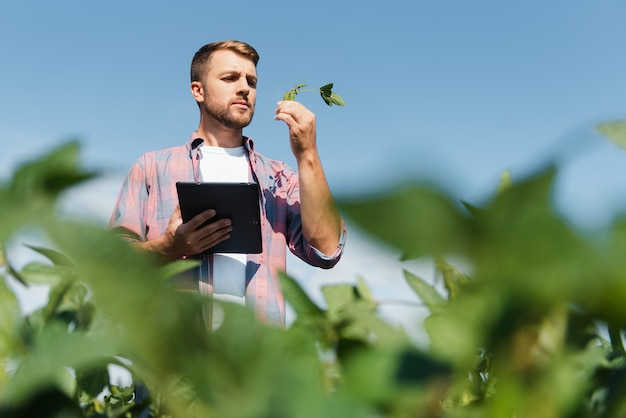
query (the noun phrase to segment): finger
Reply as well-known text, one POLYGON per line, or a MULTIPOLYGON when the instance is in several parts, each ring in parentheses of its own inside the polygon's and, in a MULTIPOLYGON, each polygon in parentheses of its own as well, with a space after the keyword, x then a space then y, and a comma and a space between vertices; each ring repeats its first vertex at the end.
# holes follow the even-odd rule
POLYGON ((208 239, 210 240, 212 236, 216 234, 218 235, 232 230, 232 223, 230 219, 227 218, 223 219, 219 219, 213 222, 207 224, 192 230, 187 231, 186 239, 188 243, 195 243, 204 241, 208 239))
POLYGON ((207 237, 207 239, 202 242, 202 248, 204 248, 200 252, 205 251, 230 238, 230 231, 226 232, 225 232, 217 234, 218 233, 210 235, 212 236, 207 237))
POLYGON ((212 218, 216 215, 216 211, 212 209, 210 209, 200 213, 187 222, 187 225, 193 230, 197 229, 199 227, 204 223, 212 218))
POLYGON ((276 120, 285 122, 289 127, 297 125, 298 121, 296 115, 293 111, 286 109, 280 108, 282 109, 277 109, 274 119, 276 120))
POLYGON ((225 219, 220 219, 203 226, 196 231, 196 235, 202 237, 209 236, 216 233, 220 233, 222 230, 227 229, 228 231, 232 230, 232 221, 228 218, 223 218, 225 219))
POLYGON ((308 111, 291 110, 289 111, 281 111, 276 114, 274 118, 276 120, 281 120, 285 122, 289 127, 296 126, 301 126, 305 128, 314 124, 315 124, 315 115, 308 111))
POLYGON ((211 233, 206 235, 199 239, 194 247, 198 253, 205 251, 213 247, 219 243, 228 239, 232 230, 232 226, 228 225, 226 226, 215 230, 211 233))
POLYGON ((293 115, 296 111, 297 113, 297 107, 295 106, 298 102, 283 101, 285 102, 278 102, 278 104, 275 110, 275 114, 277 115, 282 114, 286 114, 293 115))
POLYGON ((182 221, 182 216, 180 211, 180 207, 177 205, 170 217, 168 225, 168 229, 172 230, 176 230, 183 222, 182 221))
POLYGON ((278 121, 282 121, 286 123, 289 127, 296 125, 297 123, 294 118, 290 115, 286 113, 278 113, 274 118, 274 120, 278 121))

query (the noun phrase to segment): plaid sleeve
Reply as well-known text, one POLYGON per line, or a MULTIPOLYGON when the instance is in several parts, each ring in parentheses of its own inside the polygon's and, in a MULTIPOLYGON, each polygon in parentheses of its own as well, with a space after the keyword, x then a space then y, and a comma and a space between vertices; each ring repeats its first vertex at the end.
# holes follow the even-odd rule
POLYGON ((307 243, 305 247, 307 253, 307 257, 311 259, 315 259, 317 266, 325 269, 329 269, 336 265, 341 257, 346 240, 346 234, 347 230, 343 219, 341 219, 341 230, 339 242, 338 246, 334 252, 330 255, 325 254, 313 246, 307 243))
POLYGON ((120 235, 129 240, 139 241, 145 241, 147 233, 144 214, 146 205, 148 201, 148 186, 146 181, 145 164, 143 157, 134 163, 124 181, 117 198, 109 224, 109 227, 120 232, 120 235))
POLYGON ((332 254, 327 255, 317 249, 306 240, 302 231, 302 223, 300 211, 299 184, 297 173, 293 172, 288 178, 287 198, 288 224, 288 239, 290 251, 299 258, 313 266, 325 269, 329 269, 336 265, 341 257, 345 243, 346 237, 346 227, 342 218, 341 223, 341 232, 338 246, 332 254))

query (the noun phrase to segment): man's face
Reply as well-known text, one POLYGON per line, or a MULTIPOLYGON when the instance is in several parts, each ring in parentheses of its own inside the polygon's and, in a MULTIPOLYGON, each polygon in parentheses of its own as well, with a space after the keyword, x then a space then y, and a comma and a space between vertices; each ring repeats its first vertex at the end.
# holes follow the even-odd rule
POLYGON ((212 54, 205 77, 201 85, 202 89, 200 104, 206 114, 228 128, 240 129, 250 124, 254 113, 256 98, 257 73, 254 63, 250 60, 230 50, 219 50, 212 54))

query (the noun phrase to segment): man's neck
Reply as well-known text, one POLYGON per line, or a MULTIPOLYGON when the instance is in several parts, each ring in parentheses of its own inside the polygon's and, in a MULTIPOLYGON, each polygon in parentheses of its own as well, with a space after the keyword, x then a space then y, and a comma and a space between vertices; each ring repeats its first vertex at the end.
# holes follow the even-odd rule
POLYGON ((199 136, 205 141, 204 145, 226 148, 235 148, 243 145, 243 129, 237 129, 227 128, 222 125, 205 123, 202 119, 197 130, 199 136))

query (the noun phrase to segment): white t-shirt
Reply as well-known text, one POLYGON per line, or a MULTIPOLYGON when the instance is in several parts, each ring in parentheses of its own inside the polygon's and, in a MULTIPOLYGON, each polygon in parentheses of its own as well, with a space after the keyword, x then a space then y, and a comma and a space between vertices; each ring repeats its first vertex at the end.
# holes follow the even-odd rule
MULTIPOLYGON (((202 156, 200 163, 200 168, 203 181, 208 182, 249 182, 249 168, 247 152, 243 146, 232 148, 225 148, 202 145, 200 149, 202 156)), ((223 253, 215 253, 213 267, 213 280, 214 298, 241 304, 245 303, 246 266, 247 254, 223 253)))

